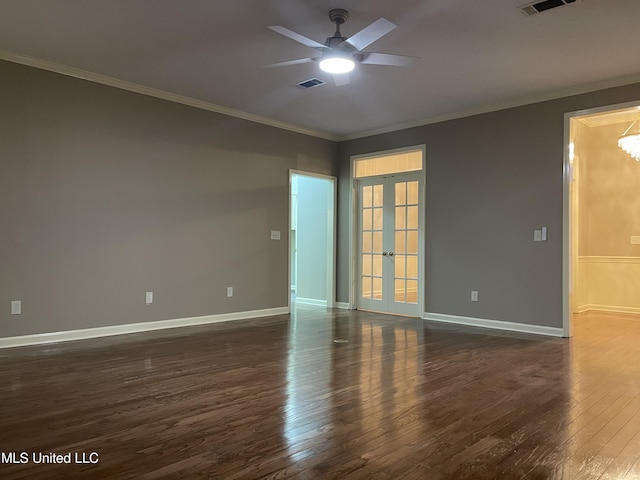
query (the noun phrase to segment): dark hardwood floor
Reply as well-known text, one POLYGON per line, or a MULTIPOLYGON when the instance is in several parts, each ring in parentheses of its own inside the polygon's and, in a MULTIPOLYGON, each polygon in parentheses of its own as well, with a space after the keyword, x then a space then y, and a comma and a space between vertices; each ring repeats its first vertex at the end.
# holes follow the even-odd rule
POLYGON ((430 479, 640 479, 640 320, 631 316, 582 314, 574 322, 575 337, 569 340, 426 323, 420 320, 365 313, 300 307, 294 315, 0 351, 0 479, 111 478, 115 479, 194 478, 249 479, 265 478, 430 479), (34 463, 33 454, 54 452, 98 463, 34 463), (10 464, 10 452, 28 454, 28 464, 10 464))

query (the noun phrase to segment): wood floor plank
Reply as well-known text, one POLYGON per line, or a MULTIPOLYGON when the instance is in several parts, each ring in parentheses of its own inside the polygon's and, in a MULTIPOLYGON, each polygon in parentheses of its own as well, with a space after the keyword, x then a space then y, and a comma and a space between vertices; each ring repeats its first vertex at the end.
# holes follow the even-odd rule
POLYGON ((171 478, 248 479, 478 479, 640 479, 640 321, 636 316, 592 313, 575 317, 573 339, 562 339, 428 323, 421 320, 362 312, 300 307, 290 315, 42 346, 0 350, 0 452, 5 454, 0 465, 0 479, 106 478, 111 479, 171 478), (99 454, 98 464, 34 463, 30 458, 37 453, 99 454), (29 463, 10 463, 12 453, 28 453, 29 463), (349 340, 345 345, 332 342, 336 337, 349 340))

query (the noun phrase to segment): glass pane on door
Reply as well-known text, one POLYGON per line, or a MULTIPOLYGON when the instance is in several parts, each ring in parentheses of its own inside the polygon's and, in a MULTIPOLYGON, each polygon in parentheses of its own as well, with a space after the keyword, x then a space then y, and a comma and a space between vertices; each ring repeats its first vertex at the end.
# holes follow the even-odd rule
POLYGON ((419 222, 418 205, 418 181, 397 181, 395 185, 395 219, 394 244, 393 248, 395 265, 394 270, 394 300, 398 303, 418 304, 418 226, 419 222))
POLYGON ((383 235, 384 221, 383 202, 384 188, 382 184, 362 186, 361 195, 362 199, 360 215, 361 221, 361 269, 360 273, 361 297, 365 299, 376 300, 382 300, 383 296, 383 254, 383 235))

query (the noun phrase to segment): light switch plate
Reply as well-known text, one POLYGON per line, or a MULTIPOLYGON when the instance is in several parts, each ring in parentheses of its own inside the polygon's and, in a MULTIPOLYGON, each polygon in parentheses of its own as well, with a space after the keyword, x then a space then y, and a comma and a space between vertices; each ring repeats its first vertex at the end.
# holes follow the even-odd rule
POLYGON ((542 227, 541 230, 541 241, 546 242, 547 240, 547 227, 542 227))
POLYGON ((534 240, 535 242, 539 242, 542 241, 542 230, 538 229, 534 230, 534 240))
POLYGON ((148 305, 153 303, 153 292, 146 292, 145 297, 145 303, 148 305))
POLYGON ((471 291, 471 301, 474 302, 478 302, 478 291, 471 291))
POLYGON ((280 240, 281 238, 281 232, 279 231, 272 230, 271 233, 271 239, 274 240, 280 240))

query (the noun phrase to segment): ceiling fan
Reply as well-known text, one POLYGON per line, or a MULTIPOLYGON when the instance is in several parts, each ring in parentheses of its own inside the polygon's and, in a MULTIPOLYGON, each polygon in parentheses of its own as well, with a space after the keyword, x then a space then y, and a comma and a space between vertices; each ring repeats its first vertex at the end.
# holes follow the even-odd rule
POLYGON ((324 44, 315 41, 281 26, 271 26, 267 28, 309 47, 316 49, 320 52, 320 56, 292 60, 268 65, 264 67, 279 67, 318 61, 321 69, 328 73, 333 74, 336 85, 344 85, 349 83, 349 72, 353 70, 357 63, 364 64, 399 66, 411 66, 418 57, 361 51, 394 29, 396 25, 384 18, 380 18, 357 33, 350 37, 344 37, 340 30, 341 25, 345 23, 349 15, 349 11, 342 9, 332 9, 329 13, 329 18, 336 26, 336 31, 332 37, 328 37, 324 44))

